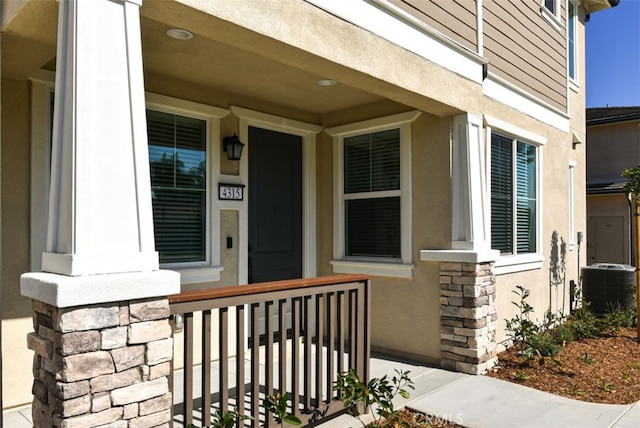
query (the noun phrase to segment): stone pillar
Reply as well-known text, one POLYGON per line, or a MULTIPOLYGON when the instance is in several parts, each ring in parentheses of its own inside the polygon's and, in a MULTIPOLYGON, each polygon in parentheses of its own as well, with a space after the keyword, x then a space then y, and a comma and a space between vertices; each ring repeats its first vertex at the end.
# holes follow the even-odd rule
POLYGON ((61 308, 33 300, 35 332, 28 335, 28 345, 35 353, 33 370, 34 374, 32 415, 35 427, 93 427, 105 425, 112 427, 143 427, 170 426, 172 395, 168 388, 173 346, 169 321, 169 305, 166 299, 146 299, 123 302, 61 308))
POLYGON ((440 264, 441 332, 441 366, 446 369, 472 374, 483 374, 497 363, 496 325, 497 317, 495 278, 493 274, 493 263, 444 262, 440 264))

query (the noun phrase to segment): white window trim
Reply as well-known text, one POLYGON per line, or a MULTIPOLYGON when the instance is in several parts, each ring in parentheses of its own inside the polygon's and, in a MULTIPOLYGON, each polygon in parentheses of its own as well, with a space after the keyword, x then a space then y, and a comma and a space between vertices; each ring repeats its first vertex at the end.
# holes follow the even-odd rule
MULTIPOLYGON (((490 116, 485 115, 484 118, 486 129, 487 153, 487 164, 489 180, 490 183, 491 152, 490 147, 492 131, 532 145, 536 147, 536 175, 537 179, 536 192, 537 209, 536 216, 536 240, 537 246, 536 253, 527 254, 505 255, 501 255, 496 261, 494 265, 494 274, 499 275, 537 269, 541 269, 544 261, 542 254, 543 208, 543 199, 542 195, 543 183, 542 167, 543 163, 543 147, 547 142, 546 138, 527 130, 518 127, 490 116)), ((491 242, 490 236, 488 241, 491 242)))
POLYGON ((569 161, 569 170, 568 168, 569 175, 568 179, 569 207, 569 244, 568 246, 570 251, 573 251, 575 247, 576 241, 575 214, 575 168, 577 165, 577 161, 569 161))
POLYGON ((403 113, 325 129, 326 133, 333 137, 334 171, 334 244, 332 265, 335 273, 363 273, 381 276, 412 278, 413 274, 412 251, 411 159, 412 134, 411 123, 421 114, 420 110, 403 113), (400 131, 401 178, 400 185, 401 209, 401 260, 379 258, 345 257, 344 194, 344 162, 343 143, 345 138, 399 127, 400 131))
MULTIPOLYGON (((160 266, 180 272, 182 284, 216 281, 220 281, 220 272, 224 269, 220 265, 220 210, 211 203, 215 200, 212 192, 216 191, 219 178, 219 158, 213 154, 220 152, 220 119, 229 114, 229 110, 152 93, 146 93, 146 107, 165 112, 200 118, 208 122, 207 149, 208 153, 207 166, 209 188, 207 192, 207 258, 205 263, 189 264, 164 264, 160 266)), ((42 254, 46 248, 46 231, 48 195, 49 190, 51 115, 50 95, 55 92, 55 72, 40 70, 31 76, 32 86, 32 114, 31 123, 32 139, 31 162, 31 271, 36 272, 41 271, 42 254)))
POLYGON ((578 51, 577 47, 579 42, 578 37, 579 37, 578 30, 578 15, 579 9, 577 3, 571 0, 567 0, 567 21, 566 30, 567 52, 567 78, 569 83, 569 87, 576 93, 580 88, 579 81, 580 77, 578 63, 579 65, 578 51), (575 76, 571 77, 569 73, 569 68, 570 49, 569 42, 570 32, 569 20, 573 20, 573 28, 574 32, 573 36, 574 42, 573 52, 574 62, 574 72, 575 76), (574 9, 574 17, 570 16, 569 11, 569 4, 572 4, 574 9))
POLYGON ((55 72, 40 70, 29 78, 32 82, 31 103, 32 107, 31 122, 31 139, 32 145, 31 149, 30 228, 30 248, 31 254, 30 263, 32 272, 40 272, 42 267, 42 255, 46 250, 48 199, 50 180, 51 136, 52 132, 51 127, 52 110, 50 100, 50 96, 54 93, 55 81, 55 72))
POLYGON ((174 263, 162 264, 162 268, 174 270, 181 273, 181 284, 220 281, 220 273, 223 269, 220 263, 220 208, 214 205, 220 173, 220 159, 217 155, 220 151, 220 119, 228 115, 230 111, 225 109, 152 93, 146 93, 146 108, 150 109, 204 120, 207 124, 207 139, 206 143, 207 159, 207 180, 208 186, 206 194, 206 256, 204 261, 200 262, 174 263))
POLYGON ((555 13, 551 12, 550 10, 546 8, 545 4, 545 0, 541 0, 540 9, 543 17, 555 28, 560 31, 563 25, 561 21, 561 4, 560 0, 555 0, 555 13))

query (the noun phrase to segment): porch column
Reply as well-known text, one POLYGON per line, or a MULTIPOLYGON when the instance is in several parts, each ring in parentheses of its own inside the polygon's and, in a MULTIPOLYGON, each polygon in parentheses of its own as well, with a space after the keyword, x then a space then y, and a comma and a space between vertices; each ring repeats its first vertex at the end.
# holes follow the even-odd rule
POLYGON ((453 118, 452 146, 452 250, 463 250, 484 251, 490 249, 489 232, 489 200, 487 188, 487 175, 485 157, 485 147, 483 135, 482 118, 471 114, 463 114, 453 118))
POLYGON ((441 262, 440 267, 441 334, 441 366, 447 369, 472 374, 482 374, 497 364, 496 322, 498 318, 496 300, 495 278, 493 272, 493 262, 441 262))
POLYGON ((108 424, 154 426, 169 423, 172 398, 168 388, 169 365, 172 357, 172 342, 167 296, 180 292, 179 273, 159 270, 154 244, 139 16, 140 0, 65 0, 59 2, 56 80, 47 245, 42 262, 42 272, 22 274, 21 292, 33 301, 35 332, 28 334, 28 347, 34 351, 33 418, 35 426, 88 427, 108 424))

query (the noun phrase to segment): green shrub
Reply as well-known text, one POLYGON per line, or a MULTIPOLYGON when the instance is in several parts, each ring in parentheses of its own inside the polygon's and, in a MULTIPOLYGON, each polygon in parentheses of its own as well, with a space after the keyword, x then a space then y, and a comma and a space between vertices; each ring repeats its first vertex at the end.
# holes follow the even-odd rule
POLYGON ((300 426, 302 422, 298 417, 288 412, 288 402, 290 398, 289 392, 285 392, 283 396, 279 391, 277 394, 266 396, 263 401, 263 406, 266 412, 270 412, 274 420, 282 427, 285 423, 296 426, 300 426))
POLYGON ((634 309, 624 308, 619 305, 616 307, 612 308, 612 310, 605 314, 603 322, 603 330, 616 334, 618 334, 621 328, 630 328, 636 326, 636 314, 634 309))
POLYGON ((383 418, 392 420, 397 418, 398 412, 394 407, 393 400, 395 396, 399 395, 406 399, 411 395, 405 388, 414 389, 413 382, 409 377, 409 371, 395 370, 397 376, 393 376, 390 380, 386 375, 381 378, 372 378, 367 384, 358 376, 354 369, 338 374, 338 378, 334 384, 333 390, 338 392, 337 400, 341 401, 349 414, 359 419, 361 423, 366 426, 360 417, 360 411, 369 410, 377 423, 383 418), (372 405, 377 405, 378 418, 373 412, 372 405))
POLYGON ((535 355, 542 357, 552 357, 556 355, 560 352, 561 348, 561 344, 557 342, 554 336, 549 333, 544 333, 542 334, 536 335, 530 338, 528 345, 533 350, 535 355))
POLYGON ((589 302, 583 301, 581 307, 576 310, 568 322, 569 327, 573 330, 574 336, 576 340, 588 338, 597 338, 602 336, 603 330, 603 321, 590 311, 589 302))
POLYGON ((564 344, 572 342, 575 338, 574 331, 567 323, 563 323, 554 328, 551 332, 555 340, 559 344, 564 344))

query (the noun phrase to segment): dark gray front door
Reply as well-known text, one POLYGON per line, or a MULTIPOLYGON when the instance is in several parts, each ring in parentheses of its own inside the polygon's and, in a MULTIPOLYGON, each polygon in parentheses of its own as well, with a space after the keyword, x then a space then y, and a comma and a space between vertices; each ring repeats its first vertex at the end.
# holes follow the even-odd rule
POLYGON ((249 128, 249 282, 262 282, 296 278, 302 278, 302 137, 253 127, 249 128))

